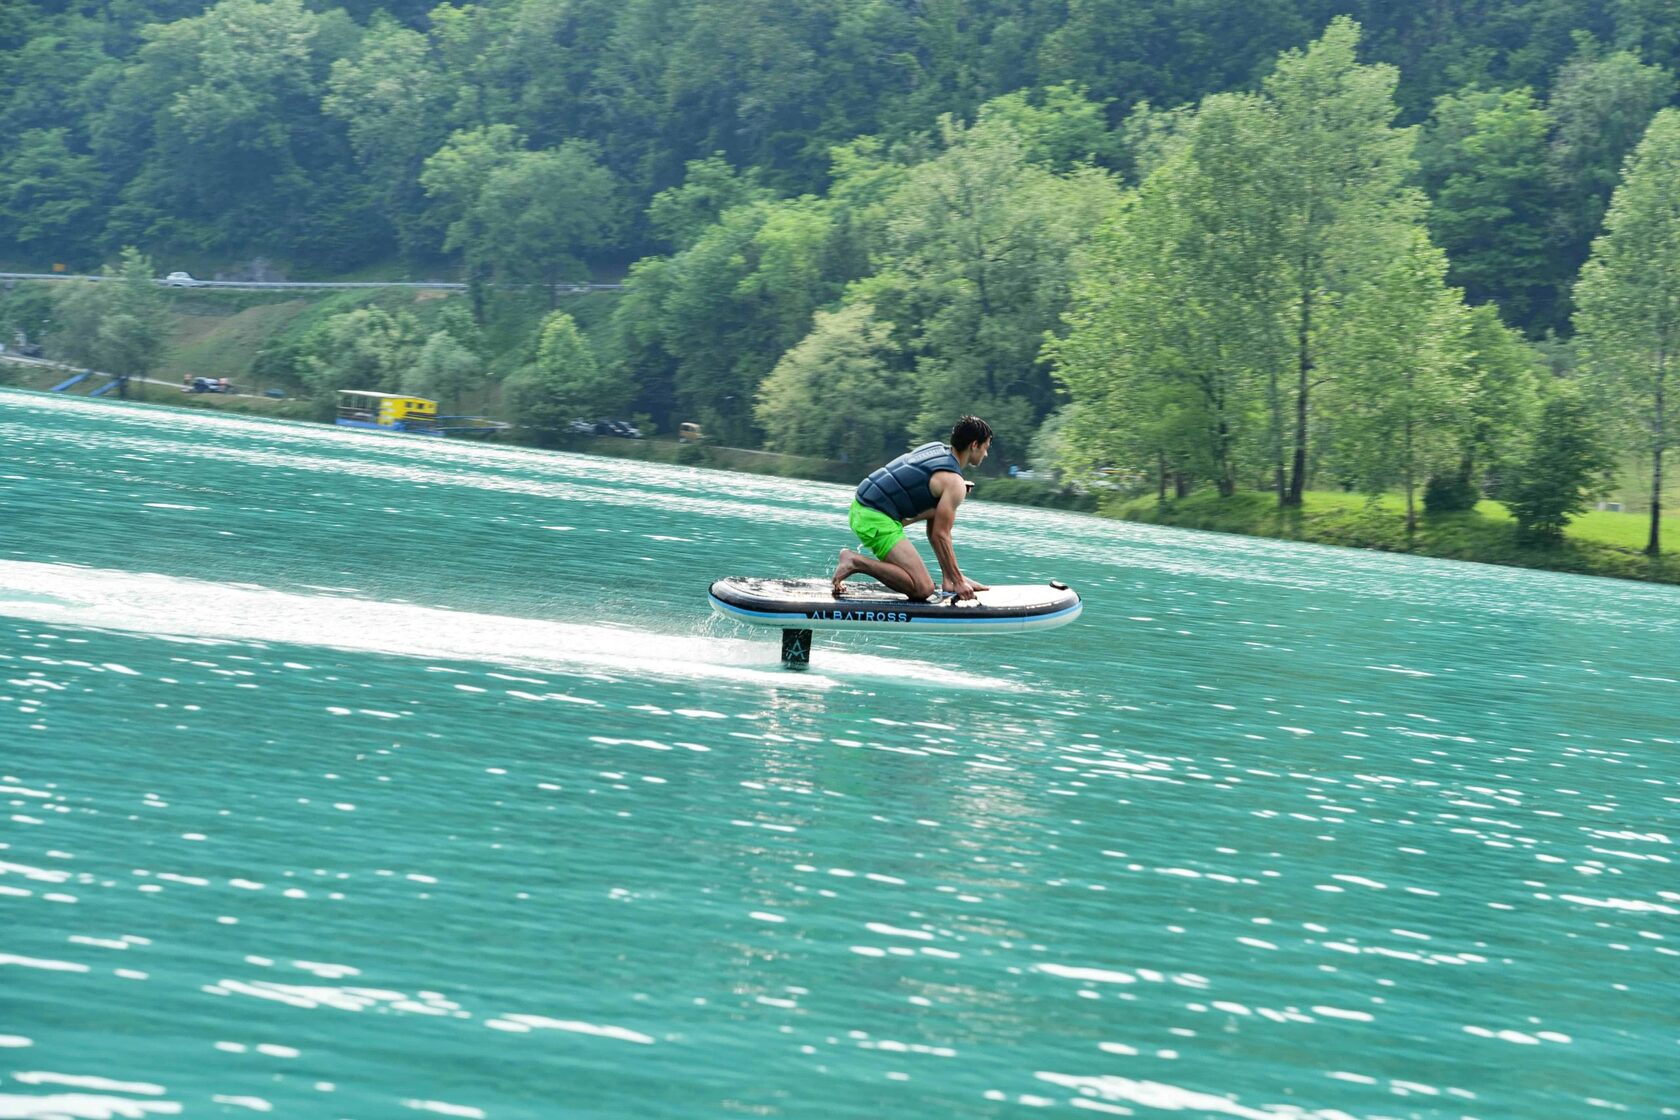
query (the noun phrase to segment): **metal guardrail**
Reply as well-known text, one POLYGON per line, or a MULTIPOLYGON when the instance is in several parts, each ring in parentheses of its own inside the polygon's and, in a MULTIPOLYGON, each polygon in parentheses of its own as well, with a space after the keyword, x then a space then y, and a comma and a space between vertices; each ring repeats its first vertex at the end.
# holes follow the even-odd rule
MULTIPOLYGON (((273 282, 194 280, 190 283, 172 282, 157 278, 153 283, 160 286, 188 289, 281 290, 344 290, 389 288, 393 287, 435 290, 466 291, 469 285, 460 282, 434 281, 308 282, 273 282)), ((56 273, 43 274, 0 272, 0 280, 37 280, 60 281, 80 280, 99 281, 113 278, 96 275, 56 273)), ((569 283, 553 285, 553 290, 560 294, 581 294, 598 291, 621 291, 625 286, 621 284, 569 283)), ((528 288, 540 285, 490 285, 489 287, 528 288)))

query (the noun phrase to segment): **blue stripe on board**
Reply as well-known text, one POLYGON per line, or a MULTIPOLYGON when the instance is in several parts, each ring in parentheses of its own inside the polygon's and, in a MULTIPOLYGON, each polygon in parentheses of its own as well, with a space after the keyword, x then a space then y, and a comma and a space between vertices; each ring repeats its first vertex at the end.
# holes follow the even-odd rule
MULTIPOLYGON (((913 616, 904 622, 871 624, 865 620, 853 623, 861 628, 875 626, 886 629, 927 622, 979 627, 1047 621, 1080 611, 1083 602, 1077 602, 1071 606, 1052 613, 972 618, 928 616, 924 615, 913 616)), ((792 624, 803 623, 845 621, 826 619, 810 619, 802 612, 769 612, 749 610, 723 601, 709 594, 709 598, 715 608, 721 608, 724 612, 746 618, 759 618, 792 624)))

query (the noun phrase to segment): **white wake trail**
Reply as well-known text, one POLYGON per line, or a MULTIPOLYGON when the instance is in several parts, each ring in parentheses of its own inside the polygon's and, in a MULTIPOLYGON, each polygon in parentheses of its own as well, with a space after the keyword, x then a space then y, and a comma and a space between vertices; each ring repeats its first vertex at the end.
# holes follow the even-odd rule
POLYGON ((631 627, 515 617, 355 598, 337 594, 307 594, 163 575, 0 560, 0 615, 52 626, 187 639, 313 647, 415 658, 477 662, 534 671, 652 676, 682 680, 727 682, 774 688, 827 689, 853 678, 884 678, 899 682, 999 690, 1019 689, 1013 682, 958 672, 930 664, 831 650, 820 653, 822 672, 792 673, 778 667, 775 641, 664 633, 631 627))

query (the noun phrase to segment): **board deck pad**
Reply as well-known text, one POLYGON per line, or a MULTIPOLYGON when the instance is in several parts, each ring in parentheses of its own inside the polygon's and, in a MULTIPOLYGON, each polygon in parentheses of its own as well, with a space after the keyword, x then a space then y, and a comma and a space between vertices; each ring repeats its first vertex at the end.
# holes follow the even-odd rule
POLYGON ((780 579, 733 577, 713 582, 709 595, 715 613, 749 624, 787 629, 850 629, 884 631, 950 631, 1008 633, 1062 626, 1078 617, 1082 607, 1079 595, 1060 582, 992 587, 968 601, 941 595, 918 603, 873 581, 847 581, 842 596, 834 596, 829 579, 780 579))

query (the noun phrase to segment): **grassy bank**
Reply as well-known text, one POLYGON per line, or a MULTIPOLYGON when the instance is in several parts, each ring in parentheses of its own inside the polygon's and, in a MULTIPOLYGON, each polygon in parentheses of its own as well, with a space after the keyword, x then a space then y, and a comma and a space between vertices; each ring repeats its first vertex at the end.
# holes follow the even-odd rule
MULTIPOLYGON (((131 382, 127 402, 113 394, 99 399, 109 402, 180 407, 295 420, 320 420, 321 408, 309 398, 273 399, 258 395, 191 394, 182 392, 177 384, 153 381, 148 383, 131 382)), ((44 392, 72 375, 66 368, 16 364, 0 361, 0 386, 44 392)), ((107 378, 95 377, 70 390, 68 395, 83 397, 92 389, 108 384, 107 378)))
POLYGON ((978 479, 973 498, 978 500, 1091 513, 1098 512, 1099 498, 1095 493, 1055 487, 1035 480, 1025 480, 1006 477, 984 478, 978 479))
POLYGON ((1359 495, 1309 491, 1301 508, 1281 509, 1272 494, 1240 493, 1224 500, 1209 492, 1160 503, 1154 496, 1108 501, 1101 510, 1105 516, 1169 526, 1413 554, 1433 557, 1667 583, 1680 583, 1680 523, 1665 528, 1664 555, 1655 560, 1642 554, 1648 523, 1644 515, 1593 511, 1574 520, 1561 543, 1549 548, 1520 543, 1514 521, 1501 503, 1483 501, 1472 511, 1422 517, 1416 535, 1407 539, 1402 500, 1391 495, 1373 503, 1359 495))
MULTIPOLYGON (((414 318, 423 336, 433 330, 446 307, 465 304, 466 294, 438 289, 386 288, 331 291, 180 288, 163 289, 170 327, 152 376, 176 382, 184 375, 227 378, 242 389, 257 392, 273 388, 297 397, 304 389, 297 372, 311 335, 334 316, 369 307, 414 318)), ((462 401, 463 408, 499 414, 499 381, 528 361, 535 333, 551 306, 538 292, 505 292, 489 299, 482 328, 483 354, 489 378, 485 386, 462 401)), ((56 311, 54 295, 63 286, 51 281, 17 281, 0 287, 0 339, 9 340, 14 330, 23 330, 35 341, 47 344, 47 358, 55 357, 51 324, 56 311)), ((613 291, 561 296, 556 306, 572 315, 587 335, 602 332, 620 296, 613 291)))
POLYGON ((683 444, 669 437, 634 440, 608 436, 573 436, 554 446, 556 450, 757 474, 822 481, 853 481, 850 467, 834 460, 704 444, 683 444))

